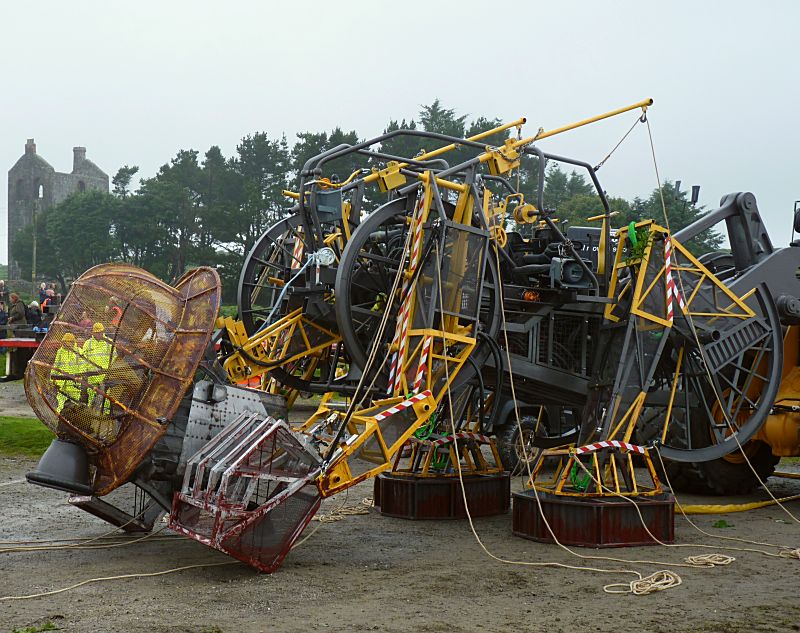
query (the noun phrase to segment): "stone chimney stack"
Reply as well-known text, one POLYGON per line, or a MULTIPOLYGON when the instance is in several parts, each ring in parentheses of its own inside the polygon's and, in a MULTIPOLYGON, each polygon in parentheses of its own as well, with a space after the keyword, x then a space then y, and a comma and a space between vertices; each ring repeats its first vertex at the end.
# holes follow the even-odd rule
POLYGON ((28 155, 32 154, 36 154, 36 145, 33 138, 27 139, 25 147, 25 154, 28 155))
POLYGON ((86 147, 73 147, 73 172, 77 170, 81 164, 85 161, 86 157, 86 147))

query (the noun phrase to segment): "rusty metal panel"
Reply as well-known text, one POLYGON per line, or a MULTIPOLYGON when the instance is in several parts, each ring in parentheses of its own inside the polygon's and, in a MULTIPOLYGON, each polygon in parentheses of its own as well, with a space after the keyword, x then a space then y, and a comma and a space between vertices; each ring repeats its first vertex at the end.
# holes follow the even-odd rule
MULTIPOLYGON (((416 520, 433 519, 462 519, 466 517, 461 486, 457 477, 420 477, 385 473, 378 476, 375 483, 375 497, 376 503, 382 515, 416 520)), ((508 472, 489 475, 465 476, 463 480, 471 516, 476 517, 491 516, 507 512, 510 506, 510 477, 508 472)))
POLYGON ((171 529, 234 557, 264 572, 272 572, 277 569, 319 507, 322 497, 315 481, 320 469, 319 457, 294 435, 286 423, 260 414, 242 413, 238 420, 229 425, 188 461, 181 491, 175 494, 169 525, 171 529))
MULTIPOLYGON (((618 498, 573 498, 538 492, 543 512, 553 532, 560 543, 567 545, 599 548, 650 545, 657 544, 648 533, 633 504, 618 498)), ((533 490, 514 493, 512 528, 514 535, 537 541, 550 543, 554 542, 542 517, 533 490)), ((674 539, 674 497, 666 493, 657 497, 642 497, 634 498, 646 526, 654 536, 664 543, 672 543, 674 539)))

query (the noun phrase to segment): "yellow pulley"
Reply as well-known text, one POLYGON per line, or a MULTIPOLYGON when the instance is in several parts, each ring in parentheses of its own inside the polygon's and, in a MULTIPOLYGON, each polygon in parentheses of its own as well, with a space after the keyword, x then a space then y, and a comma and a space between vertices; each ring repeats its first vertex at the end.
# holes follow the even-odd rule
POLYGON ((534 205, 530 203, 526 203, 516 206, 513 215, 518 224, 528 224, 536 222, 538 218, 538 211, 534 205))

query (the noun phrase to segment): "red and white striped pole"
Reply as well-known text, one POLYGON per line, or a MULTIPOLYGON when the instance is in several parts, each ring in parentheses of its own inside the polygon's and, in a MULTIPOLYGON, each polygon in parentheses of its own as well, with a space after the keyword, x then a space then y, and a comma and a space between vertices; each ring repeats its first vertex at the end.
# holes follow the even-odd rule
POLYGON ((423 194, 420 198, 414 213, 414 234, 411 255, 408 268, 408 273, 403 283, 401 295, 402 299, 400 311, 398 315, 395 332, 392 342, 392 347, 397 347, 397 351, 393 354, 390 366, 388 394, 393 393, 401 389, 402 368, 404 363, 408 345, 407 336, 411 313, 412 293, 412 287, 411 280, 419 262, 422 242, 422 227, 423 223, 422 212, 425 205, 425 195, 423 194))
POLYGON ((414 383, 414 391, 419 392, 425 385, 426 372, 428 369, 428 362, 431 344, 432 342, 432 337, 428 335, 424 337, 419 359, 417 371, 414 383))
POLYGON ((677 301, 682 311, 686 311, 686 307, 682 297, 673 279, 671 266, 672 250, 671 238, 668 234, 665 238, 664 247, 667 304, 666 305, 667 320, 672 324, 674 319, 673 302, 673 298, 677 301))

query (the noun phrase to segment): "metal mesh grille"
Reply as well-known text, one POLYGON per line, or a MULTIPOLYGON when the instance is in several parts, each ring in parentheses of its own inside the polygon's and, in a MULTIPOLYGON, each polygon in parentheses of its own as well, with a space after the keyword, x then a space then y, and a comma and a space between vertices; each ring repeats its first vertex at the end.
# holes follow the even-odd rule
POLYGON ((597 330, 597 319, 593 319, 584 315, 579 315, 562 312, 553 312, 540 322, 538 337, 538 362, 549 366, 576 374, 588 375, 591 363, 590 358, 593 352, 590 343, 597 330))
POLYGON ((58 435, 83 444, 92 456, 97 474, 93 487, 97 494, 105 494, 126 480, 165 430, 159 419, 171 419, 192 379, 207 346, 219 307, 220 283, 216 271, 210 268, 199 268, 189 272, 172 288, 145 271, 128 265, 106 264, 90 269, 76 281, 26 371, 25 386, 27 397, 37 417, 58 435))
POLYGON ((321 495, 314 480, 319 470, 319 458, 296 438, 285 423, 266 416, 243 416, 232 425, 189 460, 183 490, 175 498, 169 526, 192 538, 218 549, 263 571, 272 571, 278 566, 319 506, 321 495))
POLYGON ((278 567, 319 507, 321 496, 316 485, 310 482, 270 512, 261 514, 254 520, 248 523, 244 529, 223 540, 220 549, 240 560, 266 572, 272 572, 278 567))

